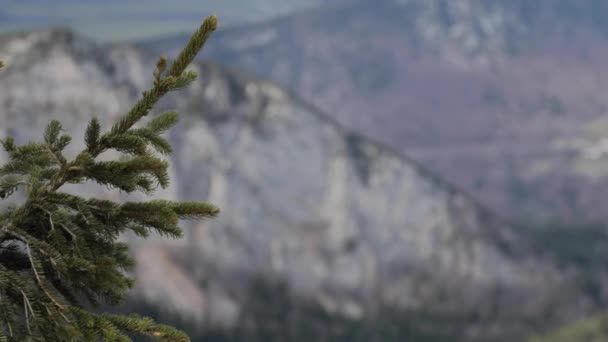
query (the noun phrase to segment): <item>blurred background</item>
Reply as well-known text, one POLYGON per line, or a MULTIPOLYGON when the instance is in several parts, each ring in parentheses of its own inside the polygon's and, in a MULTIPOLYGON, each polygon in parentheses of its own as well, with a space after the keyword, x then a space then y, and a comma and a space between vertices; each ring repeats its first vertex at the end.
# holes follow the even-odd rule
MULTIPOLYGON (((9 64, 0 74, 0 134, 14 136, 19 143, 38 138, 47 122, 57 117, 80 145, 87 120, 96 115, 108 126, 150 86, 155 62, 160 54, 175 57, 207 14, 218 14, 221 23, 192 67, 200 77, 192 86, 161 100, 156 111, 177 108, 182 115, 180 124, 167 134, 176 151, 170 158, 173 186, 154 195, 169 199, 209 201, 223 209, 219 219, 195 224, 184 223, 186 238, 179 241, 128 239, 140 265, 135 272, 139 284, 122 310, 140 312, 185 329, 198 341, 608 341, 608 188, 608 2, 601 0, 185 0, 164 1, 0 0, 0 56, 9 64)), ((87 184, 72 191, 119 199, 121 195, 87 184)))

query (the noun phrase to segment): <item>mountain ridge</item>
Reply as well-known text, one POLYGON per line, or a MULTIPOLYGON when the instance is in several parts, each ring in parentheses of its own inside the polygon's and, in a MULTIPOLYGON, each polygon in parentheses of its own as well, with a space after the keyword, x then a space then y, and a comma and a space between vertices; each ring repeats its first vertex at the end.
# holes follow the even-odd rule
MULTIPOLYGON (((393 1, 384 1, 382 7, 365 2, 313 9, 266 22, 218 31, 214 48, 206 58, 220 61, 229 66, 251 71, 261 78, 275 81, 332 115, 343 125, 394 148, 479 198, 496 212, 519 221, 545 221, 549 220, 595 222, 606 220, 603 194, 608 188, 608 180, 604 175, 606 157, 590 158, 606 135, 602 119, 608 107, 601 89, 608 88, 608 76, 604 71, 606 27, 595 19, 608 11, 602 2, 524 1, 415 1, 400 5, 393 1)), ((185 42, 186 36, 174 36, 138 44, 151 52, 174 51, 185 42)))
MULTIPOLYGON (((394 154, 366 140, 349 138, 339 127, 272 82, 258 80, 215 64, 195 62, 191 67, 202 76, 189 87, 162 100, 156 110, 176 109, 183 117, 168 137, 176 152, 170 159, 172 187, 155 195, 169 199, 204 199, 220 207, 223 213, 218 219, 186 228, 186 239, 174 241, 154 239, 145 242, 126 236, 141 267, 135 272, 140 284, 133 296, 197 323, 234 325, 243 309, 244 288, 253 275, 284 280, 293 295, 314 300, 330 313, 358 319, 375 308, 390 303, 406 309, 426 308, 473 315, 459 330, 461 336, 482 338, 527 334, 532 327, 520 322, 522 316, 540 318, 548 306, 558 308, 553 324, 565 321, 593 309, 597 303, 576 284, 577 269, 565 270, 547 255, 526 242, 526 237, 464 197, 421 174, 418 168, 394 154), (486 302, 495 303, 496 312, 484 313, 486 302), (473 318, 489 315, 492 325, 473 318), (509 306, 515 299, 521 305, 509 306)), ((151 82, 156 56, 127 44, 104 49, 71 33, 59 30, 0 37, 0 54, 7 57, 8 66, 0 75, 0 81, 10 85, 0 95, 0 117, 4 119, 1 135, 12 134, 19 142, 36 137, 51 118, 58 118, 68 130, 82 132, 91 116, 108 113, 100 118, 103 126, 125 111, 151 82)), ((68 188, 116 200, 123 198, 87 184, 68 188)), ((83 145, 79 136, 75 136, 74 148, 83 145)))

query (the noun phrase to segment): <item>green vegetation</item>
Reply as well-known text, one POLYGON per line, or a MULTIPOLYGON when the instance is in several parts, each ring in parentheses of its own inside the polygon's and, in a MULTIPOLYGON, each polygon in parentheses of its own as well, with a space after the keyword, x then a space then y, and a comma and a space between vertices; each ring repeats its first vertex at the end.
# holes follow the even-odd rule
MULTIPOLYGON (((577 274, 572 288, 564 290, 560 295, 565 301, 575 291, 585 295, 594 302, 597 307, 605 307, 606 299, 602 292, 602 278, 605 271, 605 262, 608 258, 608 229, 605 224, 599 223, 581 224, 577 225, 560 223, 546 223, 540 224, 518 225, 518 229, 528 236, 528 240, 532 245, 534 249, 544 251, 556 262, 557 266, 563 269, 576 270, 577 274)), ((528 342, 593 342, 608 341, 608 313, 567 325, 544 335, 538 335, 530 338, 528 342)), ((548 310, 547 319, 553 314, 555 310, 548 310)))
POLYGON ((167 58, 159 58, 154 75, 154 86, 148 90, 129 112, 104 133, 97 118, 91 119, 85 134, 86 148, 72 160, 67 160, 62 152, 71 141, 58 121, 51 121, 44 132, 44 141, 17 145, 11 136, 1 141, 10 161, 0 167, 0 198, 5 199, 17 191, 24 190, 25 202, 0 214, 0 341, 131 341, 131 335, 144 335, 160 341, 189 341, 188 336, 175 328, 155 322, 150 318, 133 314, 125 315, 98 313, 89 309, 103 305, 116 305, 124 300, 127 291, 135 281, 125 273, 135 265, 126 244, 117 241, 120 234, 129 230, 144 238, 152 232, 176 238, 183 234, 178 225, 180 219, 201 219, 216 216, 220 211, 212 205, 202 202, 175 202, 163 200, 118 203, 108 200, 85 198, 59 190, 66 184, 77 184, 90 181, 128 193, 139 191, 150 195, 157 187, 165 188, 169 185, 168 162, 158 157, 172 153, 171 145, 161 135, 177 122, 178 114, 173 111, 164 112, 140 127, 134 127, 166 93, 188 86, 197 76, 193 71, 185 71, 217 26, 217 17, 211 16, 206 19, 167 71, 167 58), (98 157, 108 149, 123 153, 119 160, 99 161, 98 157))
POLYGON ((530 337, 529 342, 604 342, 608 341, 608 315, 604 314, 594 318, 584 319, 550 333, 543 336, 530 337))
POLYGON ((545 224, 527 225, 522 225, 518 228, 528 236, 528 240, 539 250, 547 251, 560 266, 565 266, 572 265, 585 270, 591 273, 605 267, 605 260, 608 260, 608 229, 605 225, 600 223, 580 225, 573 225, 558 223, 543 223, 545 224))
POLYGON ((215 327, 194 327, 185 321, 166 316, 159 309, 142 303, 131 303, 129 307, 134 307, 152 317, 161 317, 190 333, 193 340, 211 342, 235 342, 240 341, 257 342, 280 341, 298 342, 319 341, 386 342, 414 341, 418 342, 465 341, 459 336, 462 332, 462 325, 472 318, 466 315, 452 315, 429 312, 406 312, 387 307, 360 319, 351 319, 335 314, 328 313, 320 304, 304 299, 299 299, 291 293, 285 283, 261 278, 252 280, 248 288, 242 296, 244 304, 242 313, 235 327, 230 329, 223 329, 215 327))
POLYGON ((514 316, 511 308, 499 306, 490 299, 488 304, 472 310, 458 308, 448 309, 438 303, 431 303, 423 308, 407 310, 385 305, 366 312, 362 318, 353 319, 334 313, 329 313, 322 305, 315 301, 295 296, 284 282, 265 278, 247 280, 248 288, 242 292, 233 293, 238 302, 243 304, 242 311, 234 327, 222 329, 212 325, 196 324, 177 318, 157 307, 139 302, 129 303, 127 307, 170 323, 189 333, 193 340, 211 342, 234 342, 241 341, 256 342, 279 341, 302 342, 314 341, 393 342, 409 341, 418 342, 502 342, 523 341, 531 331, 535 332, 547 330, 543 322, 530 317, 514 316), (473 331, 480 328, 490 327, 484 333, 467 335, 467 331, 473 331), (493 327, 509 327, 497 331, 492 337, 493 327))

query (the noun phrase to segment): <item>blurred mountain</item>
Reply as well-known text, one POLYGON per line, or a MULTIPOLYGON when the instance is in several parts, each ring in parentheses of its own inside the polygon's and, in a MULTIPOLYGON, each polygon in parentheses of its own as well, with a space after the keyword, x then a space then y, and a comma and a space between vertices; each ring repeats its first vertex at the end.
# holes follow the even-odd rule
MULTIPOLYGON (((175 152, 171 159, 172 187, 155 195, 165 199, 208 200, 223 209, 220 218, 186 227, 186 238, 177 241, 129 239, 138 261, 136 298, 202 328, 206 324, 234 326, 247 309, 249 284, 255 279, 285 282, 288 297, 312 301, 327 313, 356 322, 388 307, 411 312, 425 311, 417 328, 440 334, 447 319, 433 321, 427 312, 444 317, 458 317, 459 324, 448 329, 466 340, 490 341, 494 338, 512 338, 579 317, 606 302, 604 283, 585 279, 586 270, 575 264, 562 262, 546 248, 534 243, 525 233, 503 222, 462 193, 391 150, 341 128, 336 122, 275 84, 211 63, 194 63, 201 77, 190 87, 164 98, 156 111, 175 107, 182 115, 181 123, 168 133, 175 152)), ((50 119, 59 119, 76 141, 66 154, 74 156, 82 145, 84 128, 92 116, 99 116, 106 128, 120 113, 125 113, 144 89, 150 85, 156 57, 125 43, 103 48, 66 30, 0 35, 0 54, 9 64, 0 74, 0 100, 1 136, 12 135, 19 144, 38 137, 50 119)), ((118 200, 122 197, 89 183, 79 186, 70 185, 64 189, 118 200)), ((216 47, 210 41, 206 56, 216 47)))
MULTIPOLYGON (((351 1, 339 6, 326 6, 253 25, 221 30, 206 57, 230 66, 250 70, 260 77, 278 82, 319 107, 344 125, 403 152, 481 200, 499 213, 520 220, 606 221, 608 184, 608 130, 607 107, 608 73, 605 62, 608 58, 608 2, 601 0, 401 0, 351 1)), ((186 40, 186 36, 173 36, 141 43, 155 53, 174 53, 186 40)))
MULTIPOLYGON (((7 31, 41 29, 53 26, 69 27, 86 36, 101 41, 124 41, 132 39, 148 38, 168 33, 189 32, 200 23, 206 15, 215 14, 220 17, 222 27, 227 27, 232 25, 255 22, 290 13, 296 10, 312 8, 323 2, 316 0, 257 0, 253 1, 243 0, 174 0, 170 1, 152 0, 111 0, 103 1, 57 0, 50 1, 44 0, 3 0, 0 10, 0 32, 7 31)), ((336 3, 341 0, 331 0, 336 3)))

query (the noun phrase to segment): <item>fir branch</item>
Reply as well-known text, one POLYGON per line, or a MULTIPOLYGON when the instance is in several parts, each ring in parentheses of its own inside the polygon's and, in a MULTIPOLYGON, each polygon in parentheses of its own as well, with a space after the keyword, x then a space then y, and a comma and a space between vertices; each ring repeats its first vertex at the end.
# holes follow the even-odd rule
POLYGON ((72 139, 70 136, 66 135, 62 135, 59 139, 54 145, 55 148, 59 151, 60 151, 64 150, 71 141, 72 139))
POLYGON ((186 334, 172 327, 156 323, 151 318, 133 314, 126 316, 106 314, 103 314, 102 317, 121 328, 141 335, 148 336, 158 339, 161 341, 182 342, 189 342, 190 340, 186 334))
POLYGON ((97 118, 92 118, 87 127, 85 134, 85 141, 88 153, 89 152, 96 150, 98 147, 101 128, 97 118))
POLYGON ((44 140, 47 144, 52 145, 56 142, 62 129, 62 126, 60 122, 56 120, 52 120, 47 126, 44 133, 44 140))
POLYGON ((39 260, 32 255, 30 246, 26 243, 26 248, 27 254, 31 264, 31 268, 35 276, 35 278, 40 288, 46 295, 59 309, 65 309, 65 304, 60 303, 59 299, 51 293, 50 287, 46 284, 46 279, 44 278, 44 274, 42 270, 42 267, 39 260))
POLYGON ((188 202, 171 202, 167 203, 178 216, 181 219, 196 219, 209 218, 216 217, 220 212, 219 208, 207 203, 203 203, 199 202, 190 201, 188 202))
POLYGON ((168 154, 172 153, 172 148, 169 142, 156 133, 155 133, 150 129, 146 127, 143 128, 133 129, 129 131, 132 134, 142 138, 146 139, 148 144, 152 145, 154 149, 164 155, 168 155, 168 154))
POLYGON ((147 115, 155 103, 173 87, 175 83, 176 77, 169 76, 161 80, 159 84, 148 91, 144 91, 142 94, 142 99, 137 102, 130 112, 111 128, 110 132, 105 135, 106 137, 124 133, 143 117, 147 115))
POLYGON ((161 84, 162 76, 166 68, 167 62, 167 57, 162 55, 158 58, 160 59, 157 62, 156 69, 153 74, 154 78, 154 86, 157 87, 161 84))
POLYGON ((172 110, 171 111, 167 111, 160 114, 155 118, 150 121, 146 126, 152 133, 157 134, 161 134, 167 131, 171 127, 175 125, 178 121, 179 117, 179 112, 172 110))
POLYGON ((197 74, 196 72, 192 70, 187 70, 189 71, 186 71, 176 79, 175 83, 171 90, 172 91, 178 90, 188 86, 197 78, 197 74))
POLYGON ((218 25, 218 19, 216 15, 212 15, 207 17, 197 31, 192 36, 186 46, 181 52, 170 68, 169 74, 170 76, 179 77, 188 65, 192 62, 207 40, 212 32, 216 30, 218 25))
POLYGON ((18 189, 19 185, 31 186, 31 183, 23 179, 24 177, 13 174, 6 175, 8 176, 0 178, 0 198, 4 199, 8 197, 14 193, 18 189))
POLYGON ((20 291, 22 295, 24 303, 25 321, 26 322, 27 330, 29 334, 33 334, 30 325, 30 321, 29 317, 28 312, 31 312, 33 316, 33 310, 31 306, 30 302, 27 296, 24 292, 24 290, 20 291))
POLYGON ((116 241, 120 233, 128 229, 145 238, 152 229, 166 236, 179 237, 183 234, 178 225, 179 219, 199 219, 216 216, 220 211, 210 204, 193 202, 174 202, 159 200, 140 203, 130 202, 119 204, 107 200, 89 199, 57 191, 64 183, 77 183, 88 179, 129 192, 139 190, 150 193, 158 186, 165 188, 169 185, 168 162, 154 156, 147 148, 151 147, 163 154, 172 153, 170 142, 159 136, 177 122, 178 114, 174 111, 162 113, 142 128, 133 128, 167 92, 188 86, 197 78, 196 71, 185 71, 217 25, 217 18, 211 15, 203 23, 166 73, 168 59, 163 56, 158 59, 152 88, 144 92, 133 108, 103 135, 97 118, 91 119, 85 133, 86 148, 69 163, 61 153, 71 141, 71 136, 61 135, 62 127, 58 121, 52 120, 43 131, 44 143, 31 142, 18 146, 10 136, 1 142, 10 160, 0 168, 0 197, 8 196, 20 185, 26 185, 26 201, 20 206, 0 214, 0 310, 0 340, 47 340, 51 341, 86 340, 130 341, 124 331, 140 334, 164 341, 189 341, 185 334, 171 327, 157 324, 147 317, 95 314, 82 309, 80 298, 96 306, 101 301, 112 305, 121 301, 129 288, 133 288, 134 280, 125 274, 134 264, 127 245, 116 241), (95 161, 97 156, 109 148, 131 155, 116 161, 95 161))
POLYGON ((118 151, 130 154, 141 155, 147 154, 146 153, 147 142, 139 136, 131 134, 118 134, 106 137, 103 141, 104 145, 108 148, 116 149, 118 151))
POLYGON ((14 151, 16 147, 13 138, 9 136, 4 139, 0 140, 0 141, 2 144, 5 151, 9 153, 9 155, 14 151))
POLYGON ((169 181, 169 176, 167 170, 169 162, 148 156, 138 156, 119 161, 104 161, 98 162, 83 171, 82 175, 101 184, 116 187, 128 193, 134 191, 138 186, 137 182, 141 180, 140 175, 146 173, 154 177, 158 183, 163 188, 167 188, 169 181))

